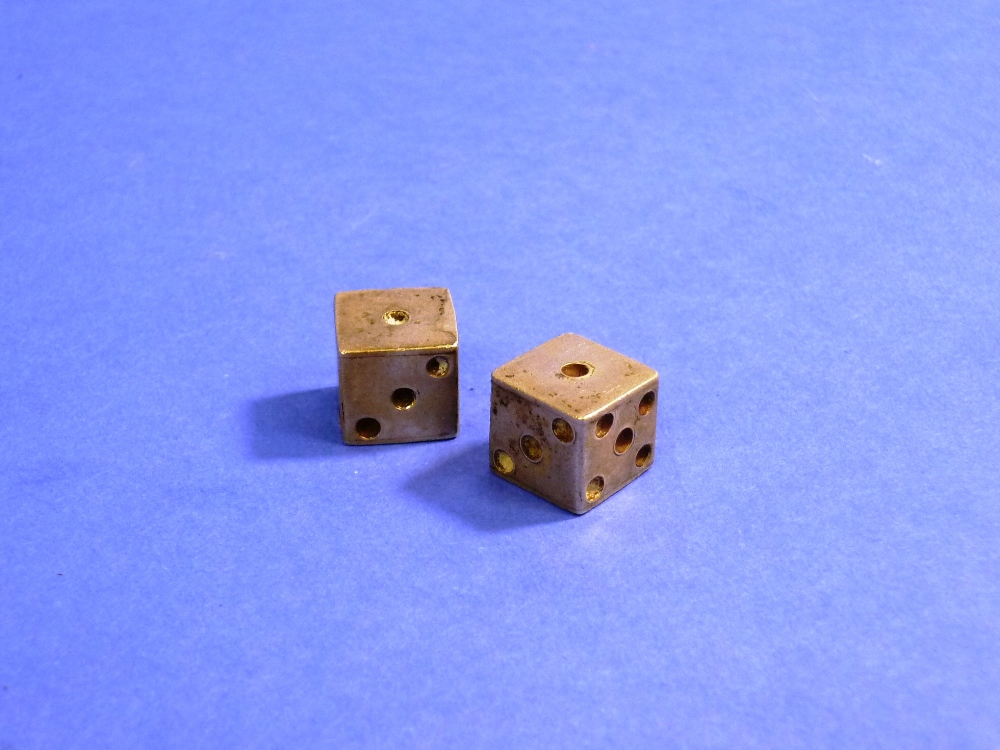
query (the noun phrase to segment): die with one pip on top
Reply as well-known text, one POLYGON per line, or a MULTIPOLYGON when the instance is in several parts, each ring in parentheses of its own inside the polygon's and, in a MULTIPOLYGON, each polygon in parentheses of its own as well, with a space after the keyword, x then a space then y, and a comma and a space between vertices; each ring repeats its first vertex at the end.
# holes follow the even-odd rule
POLYGON ((399 289, 338 292, 334 300, 339 372, 339 415, 343 441, 351 445, 401 443, 454 438, 458 431, 458 334, 455 312, 449 291, 445 288, 399 288, 399 289))
POLYGON ((656 371, 636 361, 576 334, 567 333, 548 341, 496 369, 492 377, 490 432, 490 464, 494 473, 575 514, 587 512, 649 469, 654 459, 658 378, 656 371))

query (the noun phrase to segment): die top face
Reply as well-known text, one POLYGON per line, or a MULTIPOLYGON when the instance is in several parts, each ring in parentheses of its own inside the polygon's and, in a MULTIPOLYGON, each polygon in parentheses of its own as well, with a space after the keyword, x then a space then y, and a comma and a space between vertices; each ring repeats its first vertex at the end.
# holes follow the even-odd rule
POLYGON ((646 388, 658 381, 656 370, 577 334, 567 333, 554 338, 499 367, 493 373, 493 381, 509 388, 574 419, 584 421, 594 417, 605 411, 607 407, 639 389, 646 388))
POLYGON ((448 288, 427 287, 352 291, 337 293, 334 301, 337 342, 340 356, 363 356, 377 354, 435 352, 454 350, 458 347, 457 320, 448 288))

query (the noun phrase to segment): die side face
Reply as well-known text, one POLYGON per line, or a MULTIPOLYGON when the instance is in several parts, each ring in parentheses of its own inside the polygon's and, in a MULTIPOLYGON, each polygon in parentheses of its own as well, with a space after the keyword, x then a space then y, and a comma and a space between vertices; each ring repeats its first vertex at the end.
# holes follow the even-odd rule
POLYGON ((344 442, 353 445, 381 444, 446 439, 456 437, 458 430, 458 358, 456 350, 443 350, 439 353, 374 355, 370 356, 340 358, 340 422, 344 442))
POLYGON ((565 414, 501 386, 493 382, 491 397, 490 442, 490 461, 493 472, 569 511, 578 512, 581 481, 583 474, 583 454, 576 444, 581 423, 567 419, 565 414))
POLYGON ((495 370, 491 411, 491 465, 493 472, 574 513, 584 513, 599 504, 650 468, 655 454, 656 406, 658 399, 658 377, 655 370, 582 337, 566 334, 550 341, 495 370))
POLYGON ((356 445, 410 442, 456 437, 458 428, 458 338, 454 311, 448 290, 443 288, 414 288, 410 289, 371 290, 339 293, 335 299, 340 391, 340 421, 344 443, 356 445))
POLYGON ((607 406, 600 416, 588 420, 585 431, 586 437, 584 475, 587 483, 584 494, 584 511, 596 506, 651 468, 655 455, 656 423, 659 379, 655 377, 632 393, 607 406))

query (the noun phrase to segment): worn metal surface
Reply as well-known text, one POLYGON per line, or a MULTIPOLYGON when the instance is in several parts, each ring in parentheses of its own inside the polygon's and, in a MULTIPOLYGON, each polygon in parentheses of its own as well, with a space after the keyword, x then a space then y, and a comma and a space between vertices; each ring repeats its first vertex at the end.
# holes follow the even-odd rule
POLYGON ((565 334, 551 340, 498 368, 492 376, 490 443, 491 471, 567 510, 580 514, 592 509, 650 468, 655 457, 656 415, 658 399, 658 375, 653 369, 576 334, 565 334))
POLYGON ((448 350, 457 350, 458 344, 457 322, 449 289, 432 287, 350 291, 338 293, 335 297, 336 334, 339 356, 363 356, 374 353, 418 352, 435 353, 448 350))
POLYGON ((458 431, 458 338, 456 317, 449 292, 444 288, 397 289, 343 292, 336 295, 334 304, 339 357, 340 424, 344 442, 353 445, 396 443, 454 438, 458 431))

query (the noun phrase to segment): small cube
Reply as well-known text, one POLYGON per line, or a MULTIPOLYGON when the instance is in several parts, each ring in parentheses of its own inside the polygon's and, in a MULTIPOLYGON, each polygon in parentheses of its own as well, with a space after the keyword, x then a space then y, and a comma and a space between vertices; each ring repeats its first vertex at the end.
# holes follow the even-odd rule
POLYGON ((449 291, 445 288, 399 288, 399 289, 338 292, 334 301, 339 370, 340 423, 344 442, 351 445, 402 443, 454 438, 458 431, 458 337, 456 317, 449 291))
POLYGON ((496 369, 492 376, 490 439, 490 461, 494 473, 568 511, 582 515, 649 469, 654 457, 658 372, 632 359, 578 335, 567 333, 548 341, 496 369))

